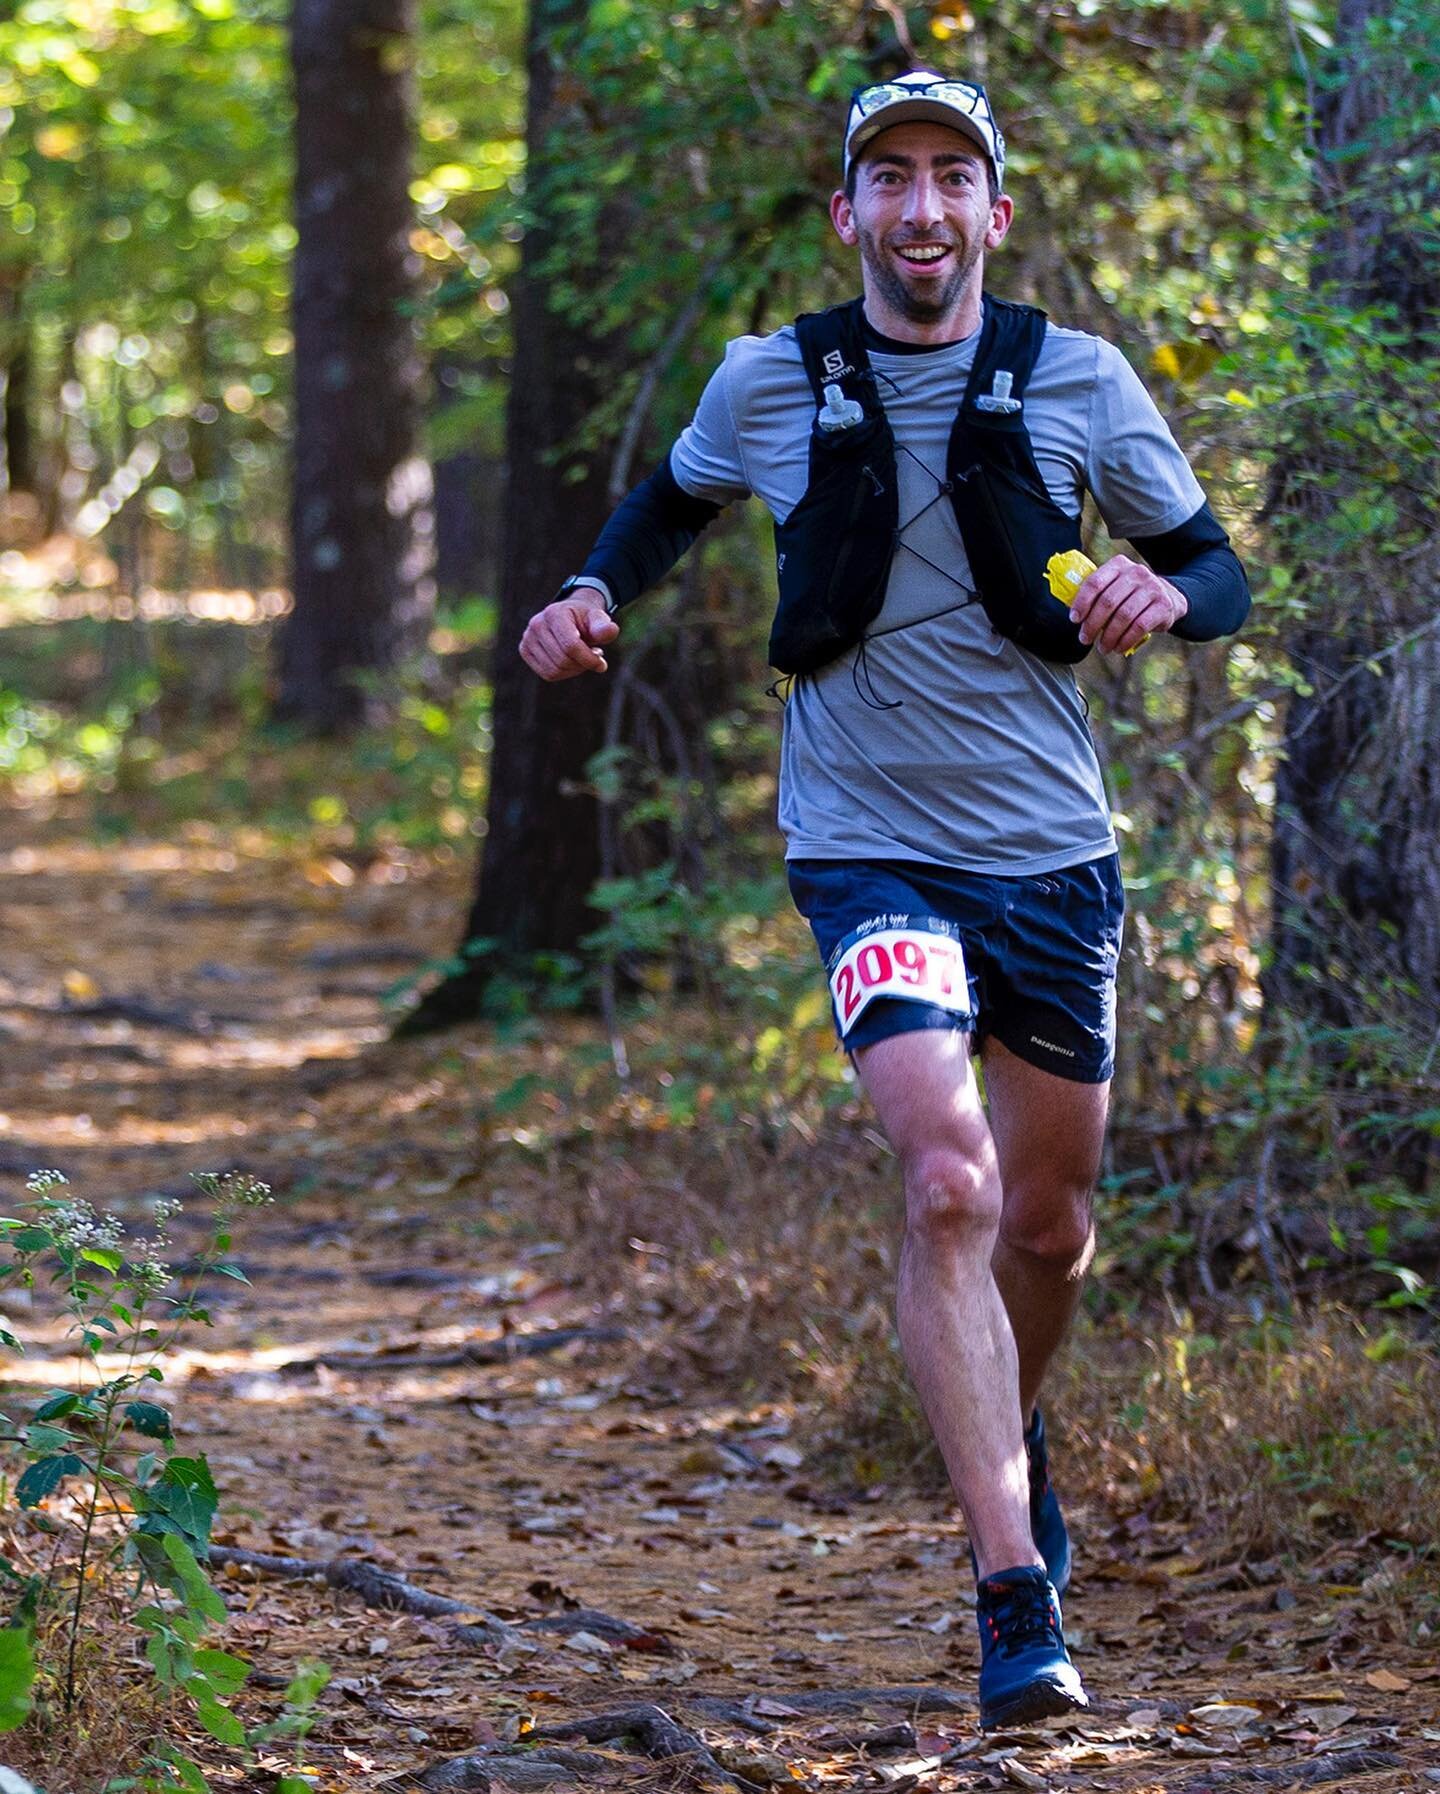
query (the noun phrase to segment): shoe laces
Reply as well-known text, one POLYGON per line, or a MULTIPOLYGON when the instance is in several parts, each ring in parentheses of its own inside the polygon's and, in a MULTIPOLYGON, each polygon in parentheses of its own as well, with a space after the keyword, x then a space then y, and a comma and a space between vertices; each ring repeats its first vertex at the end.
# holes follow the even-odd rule
POLYGON ((1061 1644, 1062 1640, 1048 1581, 1027 1579, 1014 1582, 987 1582, 982 1585, 985 1621, 995 1648, 1005 1657, 1018 1655, 1035 1646, 1061 1644))

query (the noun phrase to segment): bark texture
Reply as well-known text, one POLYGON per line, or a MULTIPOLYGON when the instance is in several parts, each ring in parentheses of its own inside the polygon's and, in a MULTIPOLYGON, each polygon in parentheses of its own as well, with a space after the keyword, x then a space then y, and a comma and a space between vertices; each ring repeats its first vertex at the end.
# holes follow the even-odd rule
POLYGON ((416 0, 293 0, 291 47, 296 103, 296 148, 294 300, 296 453, 292 518, 294 610, 281 646, 278 714, 319 732, 335 733, 384 708, 373 681, 422 648, 433 609, 431 478, 418 438, 423 369, 409 306, 417 290, 409 190, 414 125, 416 0))
POLYGON ((600 867, 597 805, 584 773, 587 761, 602 743, 609 696, 607 678, 589 675, 556 685, 543 684, 520 661, 517 648, 525 623, 582 564, 607 516, 608 445, 577 446, 582 427, 620 365, 624 348, 551 308, 544 265, 558 243, 553 197, 563 169, 563 124, 578 96, 566 94, 553 52, 555 33, 584 14, 582 0, 533 0, 527 48, 527 226, 512 301, 515 345, 507 412, 507 464, 500 606, 492 672, 494 732, 487 813, 477 892, 462 938, 469 948, 462 967, 432 991, 400 1029, 408 1034, 473 1018, 486 985, 497 969, 529 970, 539 952, 568 951, 601 920, 585 901, 600 867))

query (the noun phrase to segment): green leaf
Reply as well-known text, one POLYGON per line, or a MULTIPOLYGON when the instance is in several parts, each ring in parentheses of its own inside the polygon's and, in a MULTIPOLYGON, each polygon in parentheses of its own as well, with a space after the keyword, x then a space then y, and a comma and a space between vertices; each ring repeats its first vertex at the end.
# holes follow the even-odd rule
POLYGON ((116 1274, 120 1271, 124 1263, 123 1256, 119 1251, 107 1248, 86 1247, 81 1249, 79 1256, 82 1260, 95 1264, 116 1274))
POLYGON ((137 1401, 125 1405, 124 1411, 131 1425, 143 1436, 151 1438, 168 1439, 172 1437, 171 1417, 168 1410, 159 1404, 137 1401))
POLYGON ((161 1474, 144 1492, 146 1510, 164 1513, 191 1539, 201 1543, 207 1540, 218 1503, 218 1493, 205 1460, 202 1456, 195 1458, 172 1457, 166 1464, 161 1474))
POLYGON ((35 1421, 46 1421, 62 1417, 73 1412, 81 1405, 82 1397, 77 1393, 70 1391, 57 1391, 50 1394, 35 1411, 34 1417, 35 1421))
POLYGON ((185 1794, 213 1794, 210 1785, 199 1767, 190 1759, 172 1750, 167 1749, 164 1760, 177 1778, 180 1786, 185 1790, 185 1794))
POLYGON ((23 1353, 24 1347, 20 1340, 8 1329, 0 1325, 0 1342, 12 1350, 23 1353))
POLYGON ((276 1784, 275 1794, 315 1794, 315 1784, 302 1776, 287 1774, 281 1776, 276 1784))
POLYGON ((47 1249, 52 1243, 53 1237, 49 1230, 33 1226, 23 1226, 13 1234, 11 1242, 17 1251, 23 1254, 35 1253, 47 1249))
POLYGON ((193 1682, 187 1685, 195 1698, 197 1716, 207 1731, 220 1742, 235 1747, 243 1747, 245 1740, 244 1728, 237 1716, 195 1687, 193 1682))
POLYGON ((77 1443, 76 1439, 65 1427, 37 1421, 25 1427, 24 1432, 26 1445, 33 1456, 38 1458, 45 1457, 69 1450, 77 1443))
POLYGON ((227 1610, 222 1599, 209 1583, 187 1541, 177 1534, 165 1534, 161 1540, 161 1550, 173 1568, 179 1585, 177 1590, 197 1613, 218 1622, 227 1618, 227 1610))
POLYGON ((237 1266, 221 1262, 217 1262, 210 1268, 216 1273, 241 1282, 248 1285, 250 1281, 243 1271, 237 1266))
POLYGON ((324 1662, 313 1659, 301 1659, 296 1667, 296 1671, 285 1691, 285 1704, 289 1707, 301 1711, 308 1711, 331 1678, 331 1668, 324 1662))
POLYGON ((0 1631, 0 1733, 12 1731, 22 1724, 30 1712, 32 1703, 30 1691, 35 1677, 35 1666, 32 1642, 27 1630, 13 1627, 0 1631))
POLYGON ((204 1677, 219 1697, 227 1697, 234 1694, 248 1678, 251 1667, 246 1661, 230 1653, 214 1648, 202 1648, 194 1652, 194 1669, 204 1677))
POLYGON ((15 1484, 16 1503, 23 1509, 33 1508, 55 1491, 66 1478, 84 1472, 86 1467, 82 1459, 74 1453, 65 1453, 41 1459, 27 1468, 15 1484))

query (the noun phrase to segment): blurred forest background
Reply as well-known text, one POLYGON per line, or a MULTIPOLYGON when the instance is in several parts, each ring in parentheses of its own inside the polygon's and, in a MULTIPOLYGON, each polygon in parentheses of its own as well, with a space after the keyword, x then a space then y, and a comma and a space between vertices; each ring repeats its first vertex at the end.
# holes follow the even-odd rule
POLYGON ((0 777, 8 802, 31 814, 87 804, 101 839, 172 818, 286 830, 353 875, 391 857, 480 858, 474 907, 404 1028, 600 1001, 627 1077, 616 1005, 698 992, 724 1006, 738 1067, 670 1065, 669 1109, 747 1069, 770 1096, 848 1097, 814 977, 785 918, 772 822, 776 712, 761 649, 771 599, 765 538, 753 515, 730 515, 664 591, 630 614, 616 674, 542 692, 514 658, 518 628, 580 561, 612 502, 666 450, 729 334, 770 329, 855 283, 824 218, 842 101, 853 85, 926 58, 986 79, 1008 133, 1019 224, 992 284, 1118 342, 1150 382, 1252 570, 1258 605, 1241 641, 1086 668, 1085 684, 1122 836, 1131 909, 1117 1102, 1126 1204, 1154 1224, 1149 1250, 1202 1285, 1364 1273, 1367 1292, 1429 1312, 1440 1122, 1440 632, 1436 632, 1440 27, 1421 0, 1196 0, 1180 3, 935 6, 543 0, 521 5, 239 0, 25 0, 0 25, 0 359, 4 412, 0 777))
MULTIPOLYGON (((927 60, 986 80, 1008 137, 1018 222, 991 285, 1118 343, 1150 383, 1250 568, 1258 602, 1241 640, 1087 666, 1082 676, 1122 838, 1130 909, 1103 1262, 1114 1274, 1097 1305, 1218 1303, 1253 1322, 1341 1299, 1376 1363, 1424 1349, 1435 1319, 1440 1117, 1440 411, 1440 20, 1425 0, 1150 0, 894 4, 600 0, 218 0, 22 0, 0 21, 0 779, 10 836, 79 818, 99 846, 161 835, 295 861, 317 885, 448 880, 454 919, 388 1009, 397 1035, 484 1028, 519 1048, 565 1023, 586 1081, 677 1140, 858 1137, 865 1120, 829 1032, 823 988, 784 896, 773 817, 778 709, 762 654, 772 595, 767 529, 750 508, 727 515, 665 588, 631 612, 611 676, 542 690, 513 653, 522 623, 577 566, 614 501, 665 452, 730 335, 771 329, 855 286, 826 221, 844 99, 855 84, 927 60)), ((524 1118, 566 1074, 523 1067, 488 1094, 524 1118)), ((98 991, 77 947, 71 1004, 98 991)))
POLYGON ((989 283, 1117 343, 1150 384, 1250 570, 1257 605, 1239 640, 1086 664, 1081 676, 1122 842, 1129 905, 1114 1116, 1100 1195, 1101 1253, 1062 1405, 1093 1493, 1220 1528, 1208 1550, 1381 1550, 1433 1577, 1440 1161, 1440 15, 1428 0, 692 0, 21 0, 0 9, 0 858, 28 971, 0 969, 0 1171, 90 1159, 135 1199, 243 1133, 246 1167, 363 1216, 397 1191, 484 1240, 560 1239, 576 1286, 664 1331, 666 1376, 814 1400, 852 1482, 936 1477, 890 1335, 895 1173, 831 1036, 825 987, 785 893, 774 814, 779 707, 763 657, 773 594, 768 523, 753 506, 728 512, 665 586, 629 612, 609 677, 542 688, 514 653, 523 623, 579 565, 612 505, 667 450, 729 338, 849 295, 858 276, 825 219, 849 90, 922 62, 985 80, 1008 138, 1017 223, 989 283), (236 1044, 198 1012, 210 984, 285 976, 289 1042, 236 1044), (326 1021, 325 976, 387 959, 385 930, 410 933, 354 1024, 326 1021), (371 1095, 323 1104, 345 1056, 371 1095))

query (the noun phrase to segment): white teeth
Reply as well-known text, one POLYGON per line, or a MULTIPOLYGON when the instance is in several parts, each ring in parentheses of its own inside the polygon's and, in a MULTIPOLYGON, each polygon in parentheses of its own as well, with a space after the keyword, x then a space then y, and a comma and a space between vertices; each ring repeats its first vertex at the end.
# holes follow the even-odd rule
POLYGON ((913 246, 900 249, 900 253, 904 259, 928 262, 938 260, 948 252, 947 246, 913 246))

